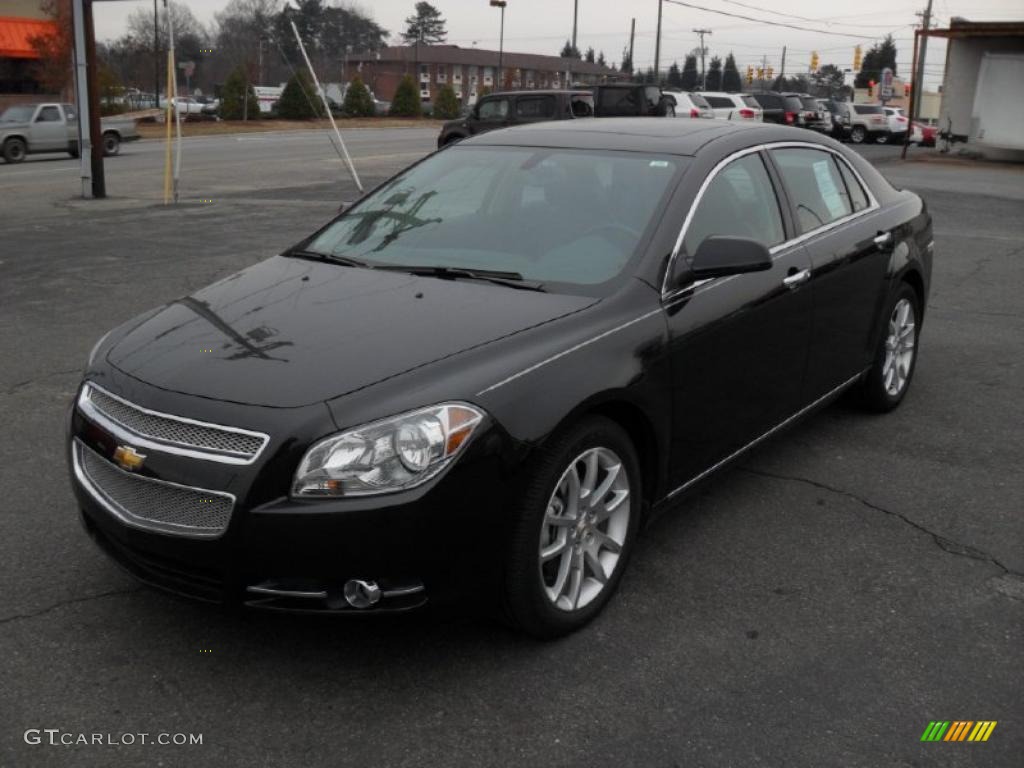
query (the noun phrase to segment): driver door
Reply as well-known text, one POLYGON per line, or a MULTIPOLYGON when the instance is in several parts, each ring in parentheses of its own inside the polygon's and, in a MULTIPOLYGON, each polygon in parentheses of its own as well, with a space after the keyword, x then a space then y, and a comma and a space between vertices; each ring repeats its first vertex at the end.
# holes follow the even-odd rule
POLYGON ((51 104, 40 108, 36 114, 31 131, 33 151, 63 151, 68 149, 68 137, 65 122, 58 107, 51 104))
POLYGON ((672 456, 669 487, 679 490, 795 413, 802 407, 802 390, 812 323, 811 295, 806 283, 810 275, 810 257, 801 245, 784 245, 791 236, 791 222, 761 152, 752 152, 736 158, 717 172, 696 204, 672 273, 683 276, 678 288, 669 290, 663 301, 668 327, 672 373, 672 456), (696 284, 685 279, 686 265, 702 241, 711 234, 756 239, 772 251, 773 266, 769 270, 716 278, 696 284))
POLYGON ((489 97, 480 101, 474 115, 469 124, 471 132, 474 135, 507 126, 510 122, 510 100, 506 97, 489 97))

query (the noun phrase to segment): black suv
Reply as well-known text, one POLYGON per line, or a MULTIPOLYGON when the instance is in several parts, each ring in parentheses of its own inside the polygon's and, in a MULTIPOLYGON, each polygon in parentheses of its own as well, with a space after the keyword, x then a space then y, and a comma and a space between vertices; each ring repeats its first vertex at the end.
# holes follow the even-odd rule
POLYGON ((439 148, 453 142, 492 130, 520 124, 594 116, 594 97, 589 91, 575 90, 532 90, 500 92, 484 96, 461 118, 444 123, 437 142, 439 148))
POLYGON ((659 87, 652 85, 623 83, 599 85, 592 88, 595 102, 595 113, 597 117, 657 116, 662 117, 673 115, 675 102, 664 94, 659 87))
POLYGON ((799 115, 806 110, 798 95, 792 94, 784 94, 776 92, 756 92, 744 95, 752 96, 761 106, 763 113, 763 122, 770 123, 776 123, 784 125, 799 125, 799 115))

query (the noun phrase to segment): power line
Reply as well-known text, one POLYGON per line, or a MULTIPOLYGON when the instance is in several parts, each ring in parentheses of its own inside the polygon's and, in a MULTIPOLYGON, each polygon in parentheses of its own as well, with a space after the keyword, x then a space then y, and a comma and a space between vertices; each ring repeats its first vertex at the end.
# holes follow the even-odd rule
MULTIPOLYGON (((829 24, 834 22, 829 18, 817 18, 807 17, 775 11, 770 9, 738 2, 738 0, 722 0, 722 2, 753 10, 764 12, 780 16, 809 22, 829 24)), ((852 22, 844 22, 844 26, 884 28, 890 28, 892 24, 867 24, 852 22)))
POLYGON ((709 8, 677 0, 663 0, 665 2, 689 8, 745 20, 767 25, 792 29, 802 31, 813 32, 819 34, 848 37, 869 40, 876 40, 879 36, 870 36, 858 34, 837 32, 810 28, 781 22, 766 20, 709 8))

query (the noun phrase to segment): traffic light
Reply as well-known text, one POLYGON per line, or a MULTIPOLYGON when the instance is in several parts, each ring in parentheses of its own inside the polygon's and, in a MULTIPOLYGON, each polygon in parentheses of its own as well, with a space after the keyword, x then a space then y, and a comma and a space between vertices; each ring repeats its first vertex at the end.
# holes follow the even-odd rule
POLYGON ((764 70, 762 67, 758 67, 757 70, 757 74, 758 80, 764 80, 764 70))
POLYGON ((854 53, 853 70, 858 72, 862 66, 862 48, 860 45, 856 45, 854 53))
POLYGON ((817 51, 812 51, 811 55, 810 64, 811 71, 816 72, 819 67, 819 55, 817 51))
POLYGON ((754 74, 753 65, 748 65, 746 72, 746 80, 748 85, 753 84, 754 74))
POLYGON ((869 98, 873 96, 873 92, 876 82, 872 79, 868 81, 868 92, 867 94, 869 98))

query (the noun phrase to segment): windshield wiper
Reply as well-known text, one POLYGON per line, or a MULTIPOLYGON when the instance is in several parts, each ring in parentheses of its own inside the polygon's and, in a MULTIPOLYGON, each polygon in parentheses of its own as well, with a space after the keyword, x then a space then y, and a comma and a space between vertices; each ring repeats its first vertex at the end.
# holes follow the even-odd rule
POLYGON ((442 266, 424 266, 387 264, 375 268, 383 270, 405 272, 419 276, 429 276, 450 279, 464 278, 481 280, 515 289, 545 292, 543 284, 539 282, 525 280, 523 276, 517 272, 469 268, 442 266))
POLYGON ((339 255, 327 254, 316 251, 299 249, 291 249, 283 253, 282 256, 322 261, 346 266, 370 268, 375 268, 370 263, 350 257, 339 255))

